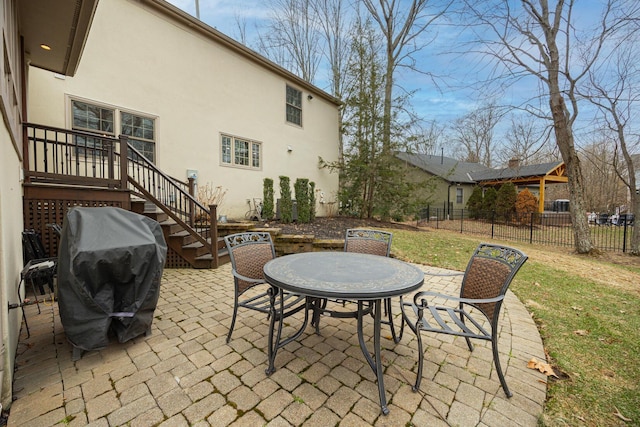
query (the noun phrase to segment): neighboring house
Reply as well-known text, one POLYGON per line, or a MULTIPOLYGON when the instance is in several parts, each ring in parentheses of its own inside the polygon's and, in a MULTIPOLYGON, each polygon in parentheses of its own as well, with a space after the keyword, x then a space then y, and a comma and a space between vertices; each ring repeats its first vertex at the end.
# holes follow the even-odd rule
POLYGON ((424 180, 424 174, 432 178, 428 192, 432 189, 429 207, 436 209, 442 209, 446 212, 466 208, 466 204, 477 181, 473 178, 474 174, 491 170, 485 166, 478 163, 463 162, 449 157, 424 154, 416 154, 400 152, 395 155, 407 166, 410 178, 414 181, 424 180))
POLYGON ((395 155, 410 168, 410 176, 423 174, 435 178, 435 184, 430 204, 430 208, 443 209, 448 213, 454 210, 466 208, 466 204, 475 186, 494 186, 498 187, 505 182, 513 182, 519 190, 527 188, 539 198, 539 212, 544 211, 544 191, 548 184, 567 183, 566 171, 563 162, 553 162, 544 164, 520 166, 517 161, 512 160, 507 168, 497 169, 488 168, 478 163, 461 162, 455 159, 443 156, 420 154, 413 154, 401 152, 395 155))
MULTIPOLYGON (((30 71, 29 122, 67 129, 94 131, 108 136, 129 135, 132 139, 132 144, 169 176, 185 182, 190 175, 196 177, 199 185, 220 186, 228 191, 217 211, 233 219, 243 218, 249 208, 248 201, 263 196, 263 178, 274 179, 275 198, 279 197, 279 176, 290 177, 292 190, 296 178, 306 178, 314 182, 318 197, 322 193, 326 202, 334 200, 338 189, 338 175, 317 167, 319 157, 331 162, 338 159, 338 121, 340 101, 163 0, 110 0, 99 2, 77 75, 70 77, 39 69, 30 71)), ((325 204, 317 204, 317 216, 326 215, 325 204)))
POLYGON ((2 346, 0 350, 0 401, 3 410, 10 407, 12 400, 12 386, 14 362, 21 322, 21 308, 7 310, 8 305, 18 303, 18 285, 23 264, 21 234, 23 227, 22 191, 23 161, 26 156, 23 138, 22 122, 27 121, 27 93, 34 94, 27 84, 29 71, 39 66, 57 73, 61 76, 72 76, 76 71, 91 23, 97 0, 58 0, 54 2, 31 0, 4 0, 0 7, 0 22, 3 36, 1 40, 4 60, 0 62, 1 75, 0 84, 2 119, 0 126, 0 307, 0 331, 2 335, 2 346))

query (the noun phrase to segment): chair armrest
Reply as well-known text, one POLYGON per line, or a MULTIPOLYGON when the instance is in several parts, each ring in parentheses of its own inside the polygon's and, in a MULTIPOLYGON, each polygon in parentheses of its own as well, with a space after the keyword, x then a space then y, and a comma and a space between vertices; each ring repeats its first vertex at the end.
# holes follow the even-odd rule
POLYGON ((493 303, 498 302, 504 299, 504 295, 500 295, 496 297, 492 298, 484 299, 477 299, 463 298, 445 294, 429 291, 422 291, 415 294, 413 298, 413 302, 415 306, 422 307, 428 307, 429 305, 426 299, 422 298, 425 296, 431 296, 447 300, 454 301, 466 304, 493 303), (422 301, 418 302, 419 298, 422 301))
POLYGON ((463 276, 464 274, 464 272, 460 272, 442 273, 438 273, 428 272, 428 271, 423 273, 426 275, 437 277, 446 277, 463 276))
POLYGON ((240 279, 240 280, 255 284, 267 283, 262 279, 255 279, 244 276, 240 274, 235 270, 232 270, 232 275, 236 278, 240 279))

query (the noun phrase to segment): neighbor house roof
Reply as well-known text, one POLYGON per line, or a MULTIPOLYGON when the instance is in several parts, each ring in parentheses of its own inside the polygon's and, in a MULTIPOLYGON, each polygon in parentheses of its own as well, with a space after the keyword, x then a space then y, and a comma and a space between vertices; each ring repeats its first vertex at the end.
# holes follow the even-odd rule
POLYGON ((476 183, 475 175, 492 170, 479 163, 463 162, 449 157, 424 154, 417 154, 402 152, 397 152, 396 157, 405 162, 421 169, 433 175, 438 176, 447 181, 453 183, 467 183, 472 184, 476 183))
POLYGON ((476 181, 499 181, 512 180, 518 178, 526 178, 543 176, 554 173, 559 167, 563 165, 563 162, 552 162, 533 165, 525 165, 500 169, 487 169, 483 171, 476 172, 472 175, 476 181))

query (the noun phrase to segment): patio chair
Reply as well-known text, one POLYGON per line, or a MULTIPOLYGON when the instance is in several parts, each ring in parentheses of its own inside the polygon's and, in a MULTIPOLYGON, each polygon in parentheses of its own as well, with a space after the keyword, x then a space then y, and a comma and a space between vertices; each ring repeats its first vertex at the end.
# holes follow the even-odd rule
MULTIPOLYGON (((347 229, 345 237, 344 251, 389 257, 392 240, 392 233, 378 230, 366 229, 347 229)), ((321 312, 326 312, 335 317, 345 317, 350 316, 354 313, 343 313, 325 309, 328 301, 326 299, 319 302, 320 304, 316 309, 312 323, 316 328, 316 333, 319 333, 319 316, 321 312)), ((392 320, 391 299, 387 298, 384 302, 385 315, 388 319, 380 321, 390 326, 391 331, 394 342, 398 343, 400 339, 396 334, 394 325, 392 320)), ((344 306, 346 301, 341 301, 335 300, 334 303, 340 303, 344 306)), ((373 307, 369 306, 367 310, 371 311, 373 307)))
MULTIPOLYGON (((225 236, 224 240, 230 256, 234 281, 234 304, 232 320, 226 342, 230 342, 236 320, 239 307, 246 308, 270 315, 272 301, 278 290, 270 286, 264 281, 263 268, 266 263, 275 257, 275 251, 270 234, 266 232, 246 232, 225 236), (252 292, 243 298, 244 294, 255 288, 256 292, 252 292)), ((287 317, 301 310, 306 308, 306 297, 285 293, 284 312, 283 316, 287 317)))
POLYGON ((421 291, 415 294, 412 302, 401 302, 402 315, 409 327, 417 336, 418 350, 418 372, 413 391, 419 391, 422 374, 424 354, 422 347, 421 332, 441 333, 464 337, 470 350, 474 350, 470 338, 491 341, 493 360, 501 385, 508 398, 512 396, 504 377, 499 358, 498 347, 498 321, 505 294, 514 276, 527 259, 526 255, 518 250, 503 246, 481 243, 476 249, 468 264, 463 277, 459 297, 427 291, 421 291), (450 304, 438 305, 434 301, 450 302, 450 304))

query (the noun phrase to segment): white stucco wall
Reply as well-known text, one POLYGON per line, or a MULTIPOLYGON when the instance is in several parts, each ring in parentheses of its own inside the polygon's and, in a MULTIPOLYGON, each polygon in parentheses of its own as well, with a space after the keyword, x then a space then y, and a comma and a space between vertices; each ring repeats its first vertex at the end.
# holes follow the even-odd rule
POLYGON ((0 355, 2 366, 1 403, 5 409, 11 404, 11 388, 13 368, 21 321, 21 309, 7 310, 8 303, 18 303, 17 288, 22 261, 21 231, 23 227, 22 210, 22 194, 20 178, 21 164, 13 145, 7 128, 3 123, 0 127, 0 275, 0 303, 3 308, 0 312, 0 330, 2 334, 2 349, 0 355))
POLYGON ((0 277, 0 331, 2 337, 2 345, 0 349, 0 399, 3 409, 8 409, 12 401, 12 384, 14 363, 22 317, 21 309, 6 310, 9 304, 18 302, 18 293, 19 275, 23 265, 21 232, 23 228, 21 175, 21 115, 22 107, 21 92, 21 64, 19 44, 18 21, 16 6, 17 1, 9 0, 0 4, 0 26, 3 34, 2 43, 5 54, 5 60, 0 62, 0 102, 0 277))
MULTIPOLYGON (((156 164, 169 175, 186 180, 188 170, 198 170, 198 183, 224 187, 228 190, 219 212, 227 214, 231 218, 241 217, 247 209, 246 199, 262 196, 263 178, 273 178, 277 199, 279 192, 279 175, 289 176, 293 185, 297 178, 306 178, 316 183, 316 189, 324 192, 327 201, 334 200, 338 185, 338 176, 317 168, 319 156, 332 162, 338 155, 338 107, 316 93, 310 101, 307 90, 164 16, 155 10, 130 0, 108 0, 99 3, 81 63, 75 77, 60 78, 47 71, 32 68, 30 77, 29 116, 31 122, 67 128, 71 127, 69 116, 69 96, 84 98, 89 102, 102 103, 156 117, 156 164), (220 165, 220 132, 262 142, 262 169, 253 171, 220 165), (286 83, 303 90, 303 127, 291 125, 285 122, 285 99, 286 83)), ((318 204, 318 215, 326 214, 318 204)))

